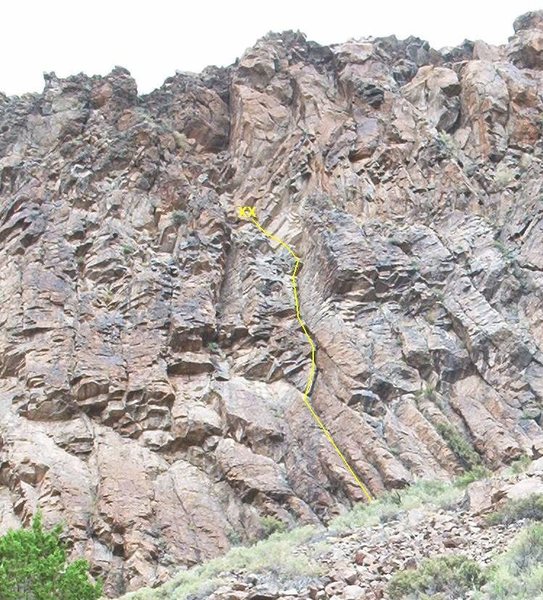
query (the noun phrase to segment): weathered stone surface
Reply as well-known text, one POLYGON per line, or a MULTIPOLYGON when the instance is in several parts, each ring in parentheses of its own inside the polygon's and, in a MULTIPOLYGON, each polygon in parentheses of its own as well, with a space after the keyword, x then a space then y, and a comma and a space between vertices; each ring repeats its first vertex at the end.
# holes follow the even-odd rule
POLYGON ((402 90, 403 95, 409 100, 412 105, 419 109, 432 125, 438 129, 446 132, 452 129, 456 123, 460 112, 460 100, 459 96, 461 88, 458 76, 454 70, 441 67, 425 66, 420 68, 416 76, 402 90))
POLYGON ((476 481, 470 484, 467 489, 465 499, 470 510, 475 514, 481 514, 489 511, 495 506, 495 497, 496 491, 495 484, 491 481, 481 480, 483 481, 476 481))
POLYGON ((524 498, 534 494, 543 494, 543 480, 535 477, 520 481, 508 487, 505 491, 506 495, 509 499, 516 500, 524 498))
MULTIPOLYGON (((298 281, 301 313, 317 346, 317 374, 310 401, 354 469, 375 495, 422 478, 448 480, 469 467, 458 446, 492 469, 524 455, 542 456, 543 343, 542 278, 541 12, 518 18, 511 42, 498 48, 472 41, 438 52, 421 39, 372 38, 323 47, 294 32, 267 35, 230 67, 174 75, 153 93, 140 97, 131 75, 119 66, 105 77, 47 75, 43 93, 0 99, 0 529, 27 522, 39 505, 48 521, 65 520, 76 551, 86 553, 96 573, 105 574, 108 595, 166 580, 176 569, 222 554, 233 541, 251 542, 262 533, 262 518, 270 515, 286 524, 324 522, 365 497, 301 401, 310 363, 309 347, 295 317, 290 280, 292 262, 287 253, 237 216, 237 206, 255 205, 262 224, 293 247, 302 260, 298 281)), ((472 488, 472 503, 484 511, 482 492, 472 488)), ((373 551, 369 546, 356 554, 359 568, 373 551)), ((373 575, 387 578, 396 566, 380 566, 373 575)), ((341 593, 358 583, 350 573, 341 593)), ((456 544, 459 536, 451 530, 447 543, 456 544)), ((312 595, 323 598, 325 585, 312 595)))
POLYGON ((529 69, 540 69, 543 65, 543 11, 534 11, 521 16, 514 21, 515 36, 510 41, 508 49, 509 58, 516 66, 529 69))

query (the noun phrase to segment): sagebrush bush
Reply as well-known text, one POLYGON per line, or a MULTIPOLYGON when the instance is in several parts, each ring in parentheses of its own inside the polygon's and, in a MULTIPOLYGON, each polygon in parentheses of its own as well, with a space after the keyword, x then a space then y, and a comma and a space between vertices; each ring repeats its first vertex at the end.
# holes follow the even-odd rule
POLYGON ((490 476, 491 472, 485 467, 481 465, 478 465, 456 478, 454 482, 454 485, 460 488, 464 488, 468 485, 473 482, 490 476))
POLYGON ((470 443, 460 432, 457 428, 450 424, 446 423, 441 423, 437 425, 437 431, 443 438, 451 450, 461 462, 466 469, 471 469, 480 464, 481 460, 478 454, 470 443))
POLYGON ((333 519, 330 524, 330 529, 340 531, 361 527, 372 526, 399 518, 402 512, 427 504, 444 508, 448 508, 460 499, 462 493, 460 489, 447 482, 439 481, 421 480, 403 489, 386 493, 370 503, 360 503, 356 505, 348 512, 333 519))
POLYGON ((513 574, 519 576, 529 571, 535 567, 543 565, 543 525, 538 524, 524 530, 522 534, 517 540, 510 552, 506 555, 505 562, 513 574))
POLYGON ((240 533, 234 530, 231 530, 227 532, 227 538, 232 546, 240 546, 242 543, 242 537, 240 533))
POLYGON ((263 539, 268 537, 272 534, 278 532, 285 532, 287 528, 286 524, 282 521, 272 516, 268 516, 261 517, 260 523, 262 531, 262 537, 263 539))
POLYGON ((509 471, 513 474, 520 474, 525 472, 532 462, 531 458, 525 455, 520 458, 512 462, 509 467, 509 471))
POLYGON ((187 213, 181 210, 176 210, 172 213, 172 217, 174 224, 179 225, 181 225, 187 223, 188 219, 187 213))
POLYGON ((457 155, 460 151, 459 147, 455 139, 449 134, 443 131, 439 131, 437 139, 441 147, 448 156, 453 157, 457 155))
POLYGON ((486 581, 484 573, 480 566, 474 561, 462 555, 450 555, 424 561, 418 569, 398 572, 392 578, 389 583, 388 590, 391 600, 400 600, 404 599, 417 600, 424 600, 429 597, 433 597, 437 594, 442 594, 444 598, 460 598, 465 597, 466 592, 479 589, 486 581))
POLYGON ((38 512, 34 518, 31 528, 27 529, 12 530, 0 538, 0 599, 5 600, 95 600, 101 597, 102 591, 102 582, 92 583, 88 574, 89 564, 83 560, 76 560, 68 564, 66 547, 59 537, 63 529, 59 526, 47 532, 43 529, 41 516, 38 512))
POLYGON ((495 183, 498 189, 503 189, 506 187, 516 179, 516 174, 514 170, 506 166, 500 165, 496 170, 494 178, 495 183))
POLYGON ((508 552, 497 559, 488 573, 488 582, 482 589, 480 594, 475 597, 479 600, 535 600, 543 598, 543 525, 538 523, 523 530, 508 552))
POLYGON ((523 519, 530 519, 536 521, 543 521, 543 494, 534 494, 517 500, 510 500, 499 510, 489 515, 487 519, 490 524, 496 524, 500 523, 508 525, 523 519))

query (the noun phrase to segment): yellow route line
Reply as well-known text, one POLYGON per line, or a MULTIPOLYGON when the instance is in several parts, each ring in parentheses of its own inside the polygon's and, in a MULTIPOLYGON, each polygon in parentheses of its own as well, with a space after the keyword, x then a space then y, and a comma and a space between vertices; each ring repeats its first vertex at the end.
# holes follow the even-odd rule
POLYGON ((301 316, 297 284, 297 276, 301 260, 288 244, 261 226, 256 216, 255 207, 249 206, 239 208, 239 216, 242 218, 248 218, 265 236, 279 244, 288 251, 295 261, 294 268, 291 275, 291 280, 293 292, 296 316, 302 330, 311 348, 311 363, 309 375, 303 396, 303 400, 311 415, 330 443, 359 487, 370 502, 374 499, 367 488, 355 472, 341 451, 328 430, 314 409, 310 401, 309 396, 315 378, 316 368, 316 347, 301 316))

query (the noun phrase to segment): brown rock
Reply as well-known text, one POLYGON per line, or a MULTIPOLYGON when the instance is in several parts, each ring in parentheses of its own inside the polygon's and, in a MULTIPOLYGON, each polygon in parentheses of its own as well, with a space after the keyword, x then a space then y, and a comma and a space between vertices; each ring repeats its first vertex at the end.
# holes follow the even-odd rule
POLYGON ((446 548, 457 548, 461 546, 462 546, 462 539, 458 537, 450 536, 444 536, 443 541, 443 546, 446 548))
POLYGON ((526 479, 524 479, 504 489, 504 493, 509 499, 516 500, 535 494, 543 494, 543 480, 539 477, 533 477, 526 479))
POLYGON ((514 21, 513 26, 515 33, 525 30, 538 29, 543 30, 543 11, 539 10, 537 11, 531 11, 524 14, 518 17, 514 21))
POLYGON ((326 586, 324 591, 329 595, 333 595, 342 593, 347 586, 346 586, 345 582, 341 581, 332 581, 334 582, 330 583, 326 586))
POLYGON ((365 562, 366 556, 367 556, 366 552, 360 549, 356 551, 354 558, 354 562, 358 565, 363 565, 365 562))
POLYGON ((520 68, 535 69, 540 69, 543 65, 543 29, 534 30, 530 29, 528 30, 520 30, 510 43, 508 48, 508 52, 511 62, 520 68))
POLYGON ((346 600, 359 600, 365 597, 365 593, 363 588, 357 585, 347 585, 343 591, 343 598, 346 600))
POLYGON ((356 570, 351 568, 352 569, 345 569, 342 574, 343 580, 348 584, 350 585, 355 584, 358 578, 358 574, 356 570))
POLYGON ((543 457, 540 457, 532 462, 529 466, 526 472, 531 475, 536 475, 540 477, 543 475, 543 457))
POLYGON ((275 600, 279 597, 279 593, 275 588, 264 586, 259 586, 259 589, 249 592, 248 597, 247 595, 248 600, 275 600))
POLYGON ((449 131, 455 124, 458 118, 460 109, 460 84, 457 74, 453 70, 440 67, 425 66, 420 68, 413 80, 402 89, 403 95, 424 114, 433 126, 442 131, 449 131))

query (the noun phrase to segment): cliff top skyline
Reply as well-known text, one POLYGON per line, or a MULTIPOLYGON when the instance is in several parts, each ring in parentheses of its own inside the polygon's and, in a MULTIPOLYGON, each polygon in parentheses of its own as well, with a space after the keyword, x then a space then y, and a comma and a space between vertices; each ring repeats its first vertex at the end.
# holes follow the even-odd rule
POLYGON ((155 1, 150 9, 146 3, 121 1, 113 3, 96 0, 88 10, 62 0, 43 3, 32 1, 23 3, 10 3, 4 8, 3 19, 7 26, 0 43, 2 57, 10 57, 17 50, 17 60, 4 60, 0 74, 0 91, 12 95, 43 91, 43 72, 55 71, 60 78, 79 73, 106 75, 116 64, 126 67, 136 79, 140 93, 150 93, 178 70, 199 72, 208 65, 226 66, 231 64, 268 31, 300 30, 319 44, 341 43, 351 38, 395 35, 401 39, 413 35, 428 41, 436 49, 461 44, 464 39, 481 39, 491 44, 504 44, 513 33, 512 24, 515 16, 539 7, 531 0, 497 4, 486 0, 476 3, 460 0, 448 6, 419 0, 408 3, 386 0, 368 7, 365 3, 340 0, 334 3, 333 12, 328 4, 303 1, 292 3, 280 0, 267 10, 251 11, 242 0, 221 3, 212 1, 185 4, 162 0, 155 1))

